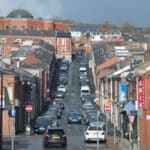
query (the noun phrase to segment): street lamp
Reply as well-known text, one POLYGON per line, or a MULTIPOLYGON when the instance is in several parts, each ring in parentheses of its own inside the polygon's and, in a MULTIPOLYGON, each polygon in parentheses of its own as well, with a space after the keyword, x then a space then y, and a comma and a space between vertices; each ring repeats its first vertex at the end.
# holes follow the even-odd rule
POLYGON ((0 88, 1 86, 1 91, 0 95, 1 93, 0 97, 1 95, 0 100, 0 149, 2 149, 3 137, 2 138, 3 130, 2 131, 3 127, 2 129, 3 123, 3 79, 2 66, 0 69, 1 83, 0 88))

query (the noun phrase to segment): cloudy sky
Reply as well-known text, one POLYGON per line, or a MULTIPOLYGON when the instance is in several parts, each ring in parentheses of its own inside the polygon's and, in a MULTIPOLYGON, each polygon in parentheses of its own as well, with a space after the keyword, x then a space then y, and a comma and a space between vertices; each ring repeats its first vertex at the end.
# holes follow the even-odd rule
POLYGON ((24 9, 30 12, 34 17, 35 18, 41 17, 45 19, 49 19, 53 17, 58 16, 63 18, 67 18, 72 19, 76 21, 82 21, 88 23, 93 23, 100 24, 106 21, 108 21, 113 24, 119 25, 123 25, 126 21, 127 22, 136 26, 150 26, 150 0, 0 0, 0 16, 7 16, 9 12, 10 12, 16 9, 24 9))

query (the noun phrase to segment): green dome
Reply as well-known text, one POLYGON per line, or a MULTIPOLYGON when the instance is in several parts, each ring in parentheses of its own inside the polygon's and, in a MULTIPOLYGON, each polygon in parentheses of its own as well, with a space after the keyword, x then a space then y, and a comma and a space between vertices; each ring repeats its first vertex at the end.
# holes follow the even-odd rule
POLYGON ((7 15, 7 18, 24 18, 33 19, 33 17, 31 13, 25 10, 21 9, 17 9, 11 12, 7 15))

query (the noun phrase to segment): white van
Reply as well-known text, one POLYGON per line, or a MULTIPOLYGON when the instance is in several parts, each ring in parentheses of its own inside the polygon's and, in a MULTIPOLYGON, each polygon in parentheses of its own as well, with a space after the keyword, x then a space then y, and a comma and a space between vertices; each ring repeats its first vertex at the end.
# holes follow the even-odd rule
POLYGON ((85 95, 90 95, 90 89, 88 85, 83 85, 82 87, 81 85, 80 94, 80 98, 81 98, 85 95))
POLYGON ((80 66, 79 71, 80 72, 86 72, 87 70, 86 66, 80 66))

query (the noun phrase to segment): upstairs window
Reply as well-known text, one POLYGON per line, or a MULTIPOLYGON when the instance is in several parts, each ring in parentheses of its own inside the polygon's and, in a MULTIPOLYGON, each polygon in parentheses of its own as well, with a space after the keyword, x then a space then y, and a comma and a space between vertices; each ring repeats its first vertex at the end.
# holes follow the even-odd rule
POLYGON ((66 38, 62 38, 62 45, 66 45, 66 38))
POLYGON ((34 28, 32 24, 30 29, 33 30, 34 30, 34 28))
POLYGON ((7 24, 6 26, 6 30, 9 30, 9 26, 7 24))
POLYGON ((66 52, 66 47, 62 47, 62 52, 64 55, 67 51, 66 52))
POLYGON ((24 25, 22 25, 21 28, 22 31, 25 31, 26 30, 26 26, 24 25))
POLYGON ((13 25, 12 28, 12 30, 17 30, 17 26, 15 25, 13 25))

